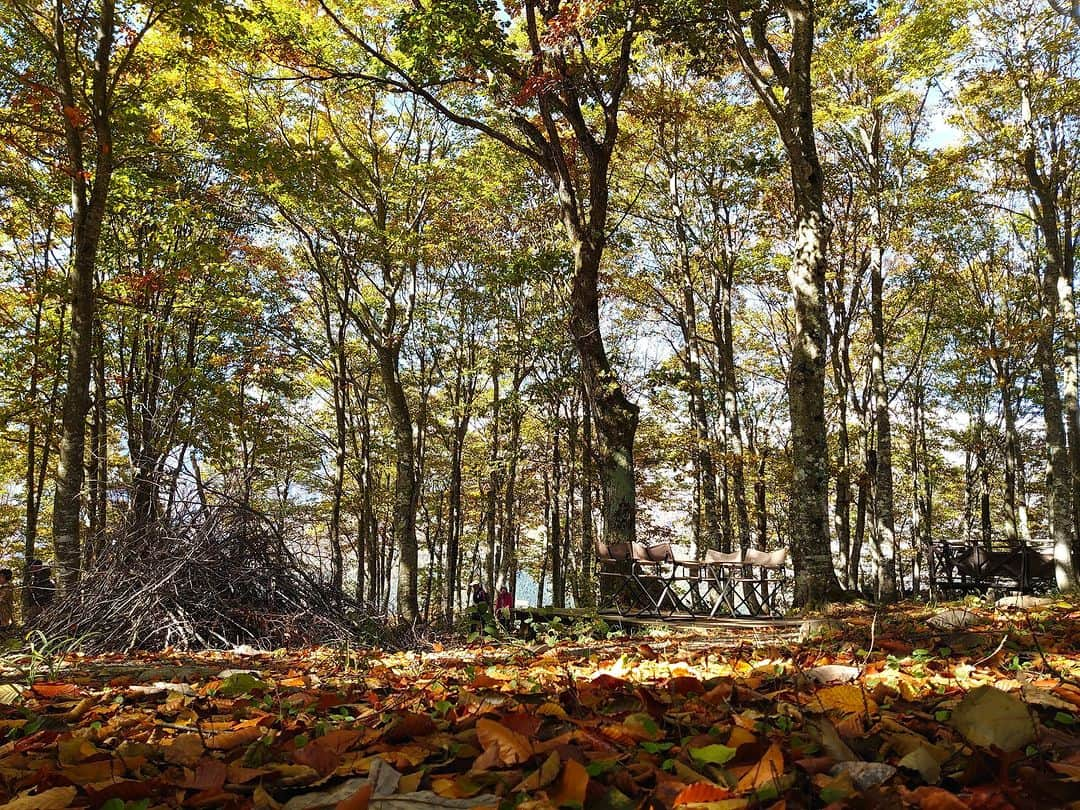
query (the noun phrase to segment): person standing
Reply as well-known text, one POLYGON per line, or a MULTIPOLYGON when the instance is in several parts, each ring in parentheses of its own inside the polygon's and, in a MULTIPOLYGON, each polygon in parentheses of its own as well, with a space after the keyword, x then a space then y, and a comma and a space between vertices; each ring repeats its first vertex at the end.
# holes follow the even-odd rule
POLYGON ((33 622, 41 613, 55 599, 56 586, 51 577, 51 568, 45 566, 40 559, 34 559, 29 569, 30 576, 29 589, 30 587, 29 599, 30 609, 26 618, 28 624, 33 622))
POLYGON ((474 629, 483 632, 486 621, 489 608, 489 596, 481 583, 475 581, 471 586, 472 618, 472 622, 474 629))
POLYGON ((495 605, 496 615, 502 625, 508 630, 512 631, 514 626, 513 617, 513 599, 507 587, 503 585, 498 592, 495 605))
POLYGON ((12 569, 4 568, 0 570, 0 634, 10 631, 14 625, 14 597, 13 574, 12 569))

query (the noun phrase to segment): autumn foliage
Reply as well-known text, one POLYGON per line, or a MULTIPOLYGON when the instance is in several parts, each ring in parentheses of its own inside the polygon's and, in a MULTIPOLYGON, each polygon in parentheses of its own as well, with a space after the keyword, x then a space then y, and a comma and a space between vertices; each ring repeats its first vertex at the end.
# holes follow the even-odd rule
MULTIPOLYGON (((398 654, 325 648, 293 653, 254 650, 134 659, 75 656, 51 662, 51 679, 2 687, 0 778, 7 808, 120 807, 335 808, 471 807, 750 808, 848 807, 989 808, 1062 807, 1079 798, 1080 757, 1075 723, 1080 707, 1074 606, 1060 602, 1033 614, 989 607, 965 608, 934 626, 925 610, 910 608, 886 616, 855 609, 802 643, 769 631, 726 630, 616 638, 489 643, 398 654)), ((28 660, 11 657, 8 667, 28 666, 28 660)))

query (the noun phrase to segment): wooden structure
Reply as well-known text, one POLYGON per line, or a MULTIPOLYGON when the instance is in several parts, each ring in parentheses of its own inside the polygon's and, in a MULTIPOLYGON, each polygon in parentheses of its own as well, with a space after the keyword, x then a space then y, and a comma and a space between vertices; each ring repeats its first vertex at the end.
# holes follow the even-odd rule
POLYGON ((638 543, 609 545, 596 541, 597 574, 600 582, 601 611, 608 610, 620 616, 637 617, 688 617, 729 618, 774 616, 779 613, 780 582, 787 562, 787 550, 768 552, 752 550, 727 554, 710 550, 702 561, 678 557, 669 542, 648 546, 638 543))
POLYGON ((991 588, 1024 592, 1046 591, 1054 588, 1054 566, 1052 554, 1029 545, 1014 548, 993 546, 988 549, 983 546, 956 542, 941 542, 933 546, 934 559, 931 571, 938 588, 947 594, 983 593, 991 588))

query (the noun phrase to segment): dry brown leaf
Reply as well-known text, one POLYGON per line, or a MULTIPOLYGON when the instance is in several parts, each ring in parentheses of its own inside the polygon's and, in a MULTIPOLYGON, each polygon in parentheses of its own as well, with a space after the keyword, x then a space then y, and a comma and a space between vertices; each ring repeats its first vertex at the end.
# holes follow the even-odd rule
POLYGON ((170 763, 190 767, 195 765, 202 757, 205 747, 199 734, 193 733, 189 734, 182 734, 173 739, 171 744, 162 747, 164 759, 170 763))
POLYGON ((501 723, 482 717, 477 723, 477 736, 486 754, 490 751, 495 751, 492 755, 499 764, 504 766, 524 763, 532 756, 533 750, 531 742, 524 736, 508 728, 501 723))
POLYGON ((0 810, 61 810, 70 806, 78 793, 75 787, 68 786, 52 788, 38 793, 31 791, 24 792, 11 801, 0 806, 0 810))
POLYGON ((752 792, 773 779, 780 777, 784 772, 784 763, 783 752, 779 744, 773 743, 760 760, 754 765, 740 778, 736 788, 737 792, 741 793, 752 792))
POLYGON ((561 762, 560 754, 556 751, 552 751, 550 755, 546 758, 539 769, 525 777, 514 789, 515 792, 526 791, 536 791, 552 783, 559 773, 561 762))

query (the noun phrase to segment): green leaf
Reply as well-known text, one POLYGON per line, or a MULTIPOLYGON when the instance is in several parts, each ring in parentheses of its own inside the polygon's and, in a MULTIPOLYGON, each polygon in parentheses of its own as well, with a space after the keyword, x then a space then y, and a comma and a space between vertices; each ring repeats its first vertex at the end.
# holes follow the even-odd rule
POLYGON ((733 759, 737 749, 720 744, 713 744, 700 748, 690 748, 689 752, 694 759, 708 764, 722 765, 733 759))
POLYGON ((596 760, 591 762, 586 765, 586 771, 590 777, 597 777, 614 770, 617 764, 617 760, 611 759, 606 760, 596 760))
POLYGON ((217 694, 225 696, 236 696, 250 694, 254 691, 261 691, 269 688, 267 683, 249 673, 234 673, 227 678, 217 690, 217 694))

